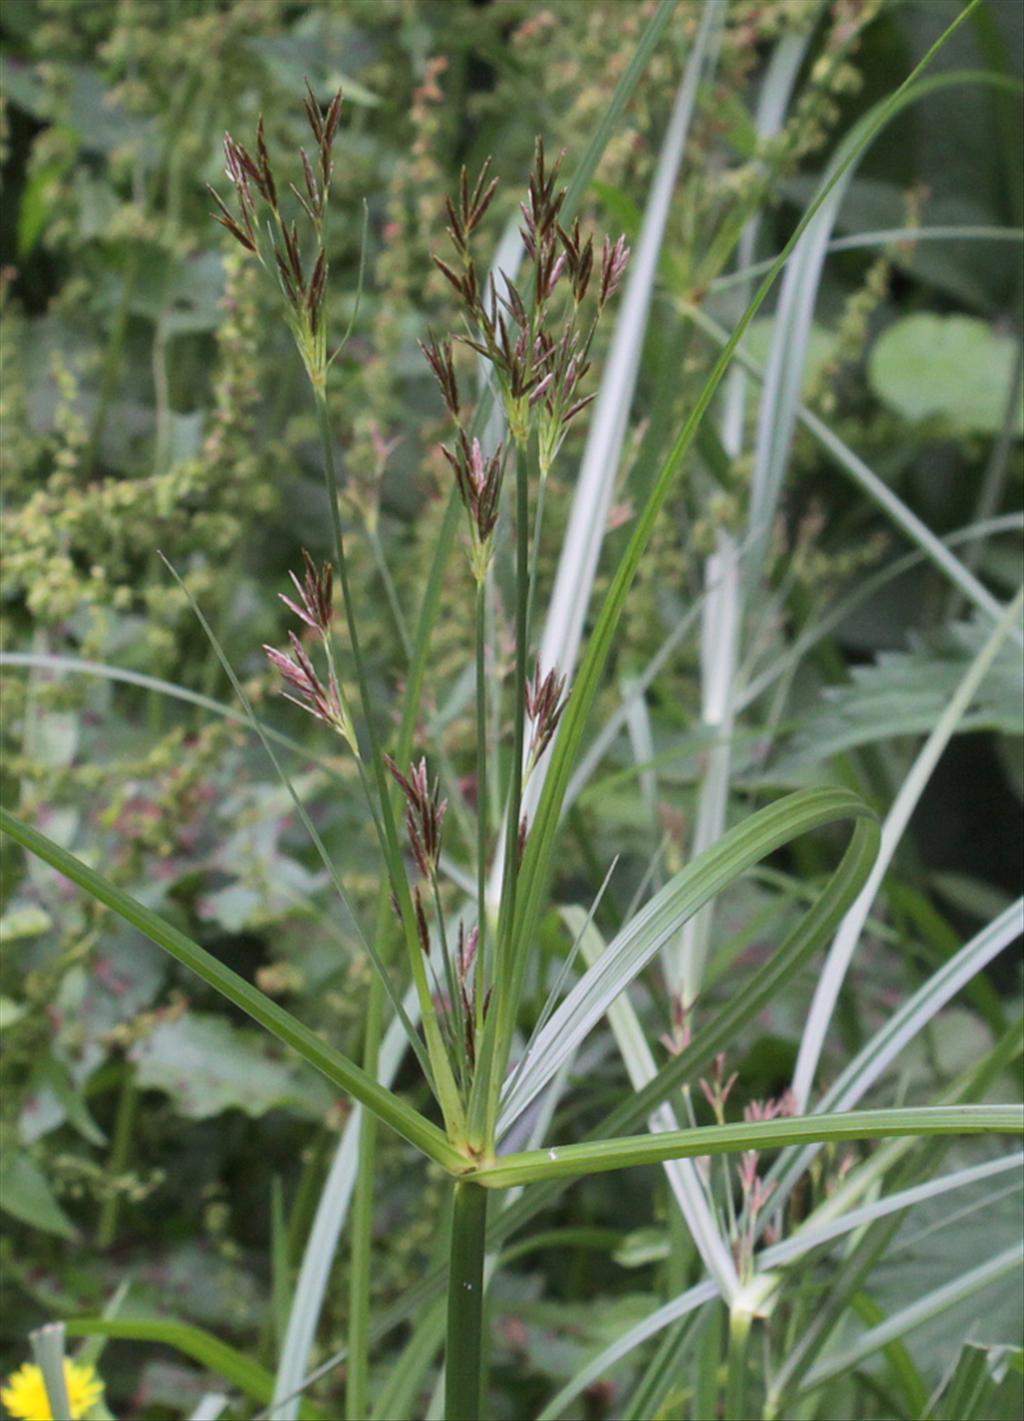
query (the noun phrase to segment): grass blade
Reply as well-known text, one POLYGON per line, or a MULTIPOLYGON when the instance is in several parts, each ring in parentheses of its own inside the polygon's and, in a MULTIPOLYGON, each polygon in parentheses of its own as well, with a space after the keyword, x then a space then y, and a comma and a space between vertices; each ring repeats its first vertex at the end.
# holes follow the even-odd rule
POLYGON ((311 752, 308 746, 254 719, 251 715, 237 711, 228 705, 179 685, 153 676, 82 658, 41 653, 0 651, 0 670, 5 666, 34 668, 94 676, 135 686, 191 704, 224 718, 257 730, 262 735, 307 760, 314 760, 322 771, 338 779, 342 779, 329 763, 321 763, 311 752))
MULTIPOLYGON (((861 1210, 855 1210, 825 1228, 814 1228, 812 1217, 798 1234, 763 1251, 757 1261, 763 1273, 792 1262, 817 1247, 841 1237, 875 1219, 1007 1170, 1024 1162, 1024 1155, 1016 1155, 1007 1159, 960 1171, 919 1187, 891 1195, 861 1210)), ((714 1284, 707 1280, 660 1307, 631 1328, 584 1367, 548 1404, 540 1414, 538 1421, 551 1421, 591 1384, 649 1339, 715 1298, 714 1284)))
MULTIPOLYGON (((666 1161, 664 1168, 668 1182, 705 1267, 725 1300, 731 1303, 740 1291, 740 1281, 732 1255, 720 1232, 694 1165, 688 1160, 666 1161)), ((622 993, 608 1009, 608 1019, 634 1089, 641 1089, 657 1076, 657 1068, 639 1020, 627 994, 622 993)), ((599 960, 607 949, 596 928, 584 919, 581 909, 563 910, 563 918, 581 934, 582 950, 590 966, 599 960)), ((669 1104, 663 1103, 651 1117, 649 1127, 653 1132, 678 1130, 678 1122, 669 1104)))
MULTIPOLYGON (((296 1391, 306 1372, 341 1233, 349 1210, 359 1164, 359 1139, 363 1107, 357 1105, 347 1121, 319 1200, 297 1278, 274 1387, 275 1414, 279 1421, 296 1421, 298 1399, 296 1391)), ((377 1079, 385 1086, 390 1085, 399 1067, 407 1043, 401 1022, 396 1017, 390 1024, 381 1048, 377 1079)), ((411 1016, 416 1010, 415 990, 407 991, 405 1005, 411 1016)))
POLYGON ((472 1178, 488 1188, 506 1188, 539 1180, 576 1177, 671 1160, 748 1150, 766 1150, 809 1141, 869 1140, 893 1137, 987 1133, 1024 1134, 1024 1106, 1002 1104, 912 1107, 807 1116, 701 1127, 642 1136, 608 1139, 501 1157, 475 1171, 472 1178))
MULTIPOLYGON (((252 1400, 265 1403, 270 1400, 274 1380, 267 1370, 204 1330, 189 1324, 145 1318, 74 1318, 67 1323, 67 1334, 74 1337, 103 1337, 108 1339, 147 1342, 169 1347, 219 1375, 252 1400)), ((311 1402, 304 1401, 300 1414, 304 1421, 327 1421, 325 1413, 311 1402)))
POLYGON ((681 871, 624 927, 604 954, 576 985, 537 1038, 529 1060, 503 1102, 501 1129, 507 1128, 602 1016, 621 991, 691 915, 755 863, 802 834, 829 822, 871 816, 866 804, 846 790, 819 789, 799 792, 754 814, 723 837, 720 842, 681 871))
POLYGON ((326 870, 331 881, 354 926, 359 942, 370 959, 396 1013, 404 1025, 409 1042, 417 1055, 425 1075, 433 1090, 434 1084, 429 1061, 421 1043, 406 1014, 386 968, 375 946, 364 934, 334 864, 291 779, 281 766, 269 743, 263 735, 252 709, 251 703, 218 639, 198 603, 168 560, 159 554, 165 566, 186 597, 219 662, 248 716, 250 724, 259 736, 269 758, 326 870))
MULTIPOLYGON (((819 1103, 821 1110, 849 1110, 859 1101, 903 1049, 966 984, 1024 931, 1024 899, 1020 899, 972 939, 895 1012, 847 1066, 819 1103)), ((795 1158, 783 1159, 769 1177, 775 1182, 775 1200, 782 1201, 810 1163, 814 1151, 812 1147, 795 1158)))
POLYGON ((29 1334, 32 1351, 36 1364, 41 1371, 47 1398, 53 1417, 70 1416, 71 1412, 64 1369, 65 1363, 65 1324, 51 1322, 29 1334))
MULTIPOLYGON (((1004 608, 945 545, 860 457, 853 452, 821 419, 802 404, 797 407, 798 420, 832 456, 840 468, 850 476, 857 485, 950 580, 970 603, 996 621, 1004 608)), ((688 305, 687 310, 692 320, 724 350, 730 338, 723 328, 698 307, 688 305)), ((749 373, 759 380, 764 380, 764 367, 741 349, 736 354, 737 359, 749 373)), ((1014 640, 1021 642, 1020 633, 1014 633, 1014 640)))
MULTIPOLYGON (((539 652, 540 663, 570 676, 578 658, 584 623, 596 574, 639 368, 664 233, 679 169, 682 162, 701 76, 712 70, 717 53, 723 9, 722 0, 704 0, 699 29, 686 64, 658 156, 639 237, 631 261, 576 482, 576 490, 566 527, 539 652)), ((544 757, 533 773, 524 800, 524 811, 532 818, 542 788, 549 756, 544 757)), ((495 897, 500 887, 500 876, 492 880, 491 891, 495 897)))
MULTIPOLYGON (((856 140, 844 147, 843 161, 822 186, 736 326, 660 470, 607 593, 578 672, 560 728, 525 853, 511 939, 516 956, 509 989, 490 1016, 483 1050, 494 1053, 503 1065, 507 1059, 524 978, 527 947, 534 939, 554 860, 554 841, 573 759, 581 742, 623 608, 660 512, 700 424, 744 334, 770 290, 785 261, 847 167, 851 166, 883 127, 916 90, 918 78, 979 3, 972 0, 892 95, 855 130, 856 140)), ((491 1114, 497 1119, 501 1070, 491 1071, 491 1114)))
POLYGON ((841 1214, 838 1218, 820 1218, 830 1213, 831 1200, 804 1221, 791 1237, 765 1250, 758 1261, 762 1267, 776 1268, 791 1262, 810 1251, 891 1214, 900 1212, 914 1205, 1012 1170, 1019 1170, 1024 1164, 1024 1153, 1016 1153, 1006 1157, 971 1166, 888 1195, 841 1214))
POLYGON ((466 1163, 438 1128, 317 1035, 279 1005, 228 968, 166 920, 142 904, 65 849, 0 806, 0 830, 111 909, 292 1049, 334 1084, 345 1090, 429 1157, 447 1168, 458 1169, 466 1163))

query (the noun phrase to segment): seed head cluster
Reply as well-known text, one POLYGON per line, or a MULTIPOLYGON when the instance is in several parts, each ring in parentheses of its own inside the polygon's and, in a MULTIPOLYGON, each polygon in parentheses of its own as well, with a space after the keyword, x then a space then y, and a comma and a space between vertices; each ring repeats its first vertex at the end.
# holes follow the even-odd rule
POLYGON ((526 683, 524 690, 527 714, 532 724, 532 731, 528 757, 528 768, 532 769, 543 755, 554 735, 568 698, 563 695, 567 677, 559 676, 555 668, 542 677, 539 663, 532 679, 526 683))
POLYGON ((228 132, 224 140, 226 174, 234 187, 238 211, 235 215, 211 186, 209 190, 218 210, 212 216, 266 267, 272 260, 285 301, 290 326, 314 388, 323 389, 327 368, 324 305, 328 268, 325 237, 327 204, 334 168, 332 153, 342 108, 342 93, 337 91, 324 114, 307 83, 305 112, 317 146, 313 158, 302 148, 299 152, 304 178, 304 192, 293 183, 288 184, 311 228, 313 252, 307 273, 302 254, 303 240, 296 220, 289 221, 281 211, 278 183, 269 158, 262 115, 257 122, 255 157, 228 132), (268 221, 262 226, 258 216, 261 204, 268 221))
POLYGON ((471 243, 498 189, 488 158, 473 183, 463 167, 456 195, 446 198, 447 232, 453 253, 450 261, 434 254, 433 261, 457 295, 466 329, 456 336, 421 342, 421 348, 437 381, 447 412, 457 430, 454 446, 441 446, 454 473, 470 525, 472 570, 481 583, 490 562, 507 451, 501 443, 487 456, 466 432, 453 354, 456 339, 488 361, 503 404, 511 442, 523 451, 535 429, 541 476, 548 475, 572 421, 594 399, 581 388, 590 368, 590 352, 599 318, 622 280, 630 254, 624 238, 605 239, 598 261, 592 236, 584 236, 578 219, 564 226, 560 220, 567 193, 559 184, 561 158, 548 165, 542 140, 538 138, 519 230, 529 261, 528 280, 519 285, 504 273, 481 280, 471 243), (584 304, 590 294, 596 297, 596 310, 585 318, 584 304))
MULTIPOLYGON (((549 470, 570 422, 593 398, 580 393, 580 383, 589 369, 589 355, 598 319, 622 279, 630 253, 624 238, 605 239, 598 272, 592 236, 583 237, 578 219, 566 227, 560 220, 567 192, 558 184, 561 157, 549 166, 541 138, 537 140, 526 200, 520 204, 523 221, 519 231, 530 263, 530 284, 517 285, 506 273, 482 283, 471 249, 471 238, 493 199, 496 186, 487 161, 473 186, 463 168, 457 199, 447 198, 448 234, 456 258, 451 263, 435 255, 434 262, 456 292, 468 330, 458 338, 491 363, 504 402, 511 438, 522 447, 535 424, 538 431, 542 474, 549 470), (580 308, 593 288, 596 295, 597 314, 585 321, 580 308), (570 300, 557 299, 564 288, 570 300)), ((447 372, 427 353, 451 416, 458 421, 457 394, 447 372)))
POLYGON ((414 858, 422 876, 429 880, 436 874, 440 855, 443 823, 447 809, 447 800, 440 800, 439 780, 430 788, 426 760, 422 757, 418 764, 411 764, 408 774, 403 773, 390 755, 385 757, 388 768, 401 789, 406 800, 406 824, 414 858))
POLYGON ((289 573, 297 595, 297 601, 285 594, 279 594, 281 600, 305 625, 318 634, 327 666, 326 683, 317 670, 298 635, 289 631, 292 656, 265 644, 263 649, 271 663, 281 674, 288 689, 283 692, 285 698, 300 706, 340 733, 358 757, 359 749, 352 719, 335 670, 330 638, 330 626, 333 615, 333 569, 328 561, 318 569, 309 553, 303 549, 304 573, 301 581, 294 573, 289 573))
POLYGON ((491 555, 493 534, 497 523, 505 460, 501 443, 489 458, 485 457, 478 438, 469 439, 460 428, 454 449, 441 445, 442 452, 454 471, 461 497, 469 517, 471 540, 471 566, 478 583, 484 580, 491 555))

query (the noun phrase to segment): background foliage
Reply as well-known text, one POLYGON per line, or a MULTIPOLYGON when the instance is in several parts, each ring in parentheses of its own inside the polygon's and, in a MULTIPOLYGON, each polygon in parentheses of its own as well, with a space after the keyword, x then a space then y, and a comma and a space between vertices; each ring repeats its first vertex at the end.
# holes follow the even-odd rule
MULTIPOLYGON (((487 222, 491 241, 513 219, 537 131, 573 168, 652 8, 639 0, 330 0, 8 0, 3 10, 3 553, 4 799, 349 1051, 358 1051, 369 969, 258 743, 202 700, 231 701, 215 656, 157 555, 162 551, 202 605, 265 719, 316 752, 292 768, 359 911, 372 912, 378 863, 351 763, 277 698, 258 647, 281 641, 286 620, 275 596, 304 548, 329 554, 313 407, 270 286, 209 221, 206 182, 222 183, 222 132, 249 134, 262 111, 272 146, 292 152, 303 139, 300 88, 346 92, 330 230, 332 325, 342 330, 353 313, 366 202, 367 276, 354 334, 329 383, 353 570, 376 695, 393 706, 406 669, 403 642, 436 542, 449 486, 436 391, 415 342, 452 324, 450 292, 428 257, 443 244, 443 198, 460 166, 492 155, 503 184, 487 222)), ((266 1247, 276 1206, 287 1220, 280 1248, 295 1267, 347 1105, 122 923, 5 845, 0 1014, 3 1036, 4 1369, 22 1359, 26 1329, 51 1316, 97 1310, 128 1279, 133 1308, 206 1326, 273 1368, 283 1318, 266 1247)), ((761 255, 780 249, 839 137, 901 78, 960 7, 944 0, 731 1, 714 81, 702 89, 665 238, 608 538, 608 564, 717 350, 690 317, 693 302, 727 326, 735 313, 714 258, 747 200, 762 208, 761 255), (751 117, 773 43, 814 29, 787 123, 766 150, 751 117)), ((989 630, 920 560, 872 590, 867 580, 907 552, 890 522, 800 427, 768 553, 774 591, 758 628, 751 682, 854 593, 866 595, 736 719, 728 822, 784 789, 839 780, 885 806, 989 630)), ((818 296, 801 398, 938 535, 1020 509, 1020 245, 1009 240, 918 240, 910 231, 830 255, 818 296)), ((1023 777, 1019 651, 1007 645, 928 786, 843 989, 825 1079, 933 968, 1017 893, 1023 777)), ((651 1169, 580 1182, 546 1219, 574 1235, 501 1271, 492 1306, 495 1415, 533 1415, 556 1388, 688 1276, 693 1260, 667 1225, 664 1180, 651 1169)), ((669 658, 573 806, 554 891, 562 904, 590 903, 615 855, 620 859, 595 923, 610 938, 635 893, 686 861, 711 737, 701 726, 700 642, 695 635, 669 658)), ((836 235, 937 226, 1013 229, 1021 222, 1020 108, 1016 94, 963 85, 936 93, 902 117, 860 166, 842 205, 836 235)), ((752 465, 703 443, 660 522, 616 645, 597 720, 605 720, 702 591, 703 562, 721 528, 741 534, 752 465)), ((635 234, 699 6, 681 3, 602 160, 586 206, 597 227, 635 234)), ((455 842, 472 806, 471 598, 452 560, 422 707, 420 735, 445 770, 455 842)), ((1006 954, 927 1030, 887 1081, 888 1098, 926 1101, 982 1053, 1017 1011, 1018 969, 1006 954)), ((729 994, 731 972, 761 959, 828 855, 804 840, 728 897, 717 916, 707 1001, 729 994)), ((382 1132, 373 1293, 383 1309, 431 1263, 441 1185, 382 1132)), ((946 1227, 940 1268, 914 1240, 950 1213, 943 1200, 918 1212, 870 1287, 887 1313, 1010 1242, 1019 1228, 1019 1195, 1010 1194, 963 1230, 946 1227)), ((202 1370, 165 1350, 117 1342, 102 1360, 112 1409, 149 1421, 186 1415, 207 1388, 202 1370)), ((740 1103, 780 1095, 790 1080, 813 981, 771 1006, 729 1055, 740 1103)), ((936 70, 1016 70, 1023 14, 1014 0, 991 0, 939 58, 936 70)), ((582 1053, 565 1128, 583 1129, 626 1079, 601 1033, 582 1053)), ((585 430, 581 421, 549 486, 539 605, 549 594, 585 430)), ((1021 581, 1019 525, 963 551, 987 589, 1006 601, 1021 581)), ((966 1328, 948 1313, 908 1344, 929 1387, 940 1381, 966 1328)), ((1019 1293, 1009 1278, 989 1293, 977 1342, 1016 1341, 1019 1293)), ((639 1365, 635 1355, 576 1403, 580 1416, 613 1416, 639 1365)), ((347 1256, 341 1249, 319 1338, 324 1356, 344 1337, 347 1256)), ((499 569, 494 673, 508 681, 511 634, 499 569)), ((654 1038, 669 1028, 653 977, 635 997, 654 1038)), ((766 361, 774 324, 758 318, 745 348, 766 361)), ((567 939, 555 913, 543 925, 552 961, 567 939)), ((373 1375, 379 1388, 395 1353, 383 1345, 373 1375)), ((340 1392, 336 1373, 316 1393, 329 1407, 340 1392)), ((821 1169, 835 1179, 848 1165, 833 1151, 821 1169)), ((749 382, 745 420, 757 420, 757 385, 749 382)))

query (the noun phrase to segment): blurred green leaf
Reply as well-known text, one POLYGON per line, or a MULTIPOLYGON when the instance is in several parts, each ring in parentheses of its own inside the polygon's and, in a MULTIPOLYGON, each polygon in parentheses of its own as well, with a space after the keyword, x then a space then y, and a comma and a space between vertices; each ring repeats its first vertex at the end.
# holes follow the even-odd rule
POLYGON ((221 1017, 190 1012, 176 1019, 163 1022, 133 1047, 131 1055, 137 1066, 137 1083, 140 1088, 160 1091, 171 1098, 178 1113, 190 1119, 204 1119, 236 1107, 254 1118, 280 1107, 311 1118, 320 1118, 334 1098, 327 1085, 297 1068, 272 1058, 259 1034, 234 1027, 221 1017))
POLYGON ((0 918, 0 943, 10 942, 25 938, 38 936, 52 928, 52 918, 43 908, 36 904, 15 901, 0 918))
POLYGON ((962 1348, 955 1367, 936 1404, 926 1412, 926 1421, 1018 1421, 1024 1407, 1024 1385, 1021 1380, 1024 1369, 1024 1350, 1011 1346, 984 1346, 969 1342, 962 1348))
MULTIPOLYGON (((959 624, 930 637, 912 638, 909 651, 883 652, 872 665, 852 667, 849 682, 825 689, 817 706, 808 713, 803 728, 774 768, 781 777, 803 766, 818 764, 854 746, 889 740, 895 736, 927 734, 936 723, 984 641, 985 627, 979 622, 959 624)), ((972 705, 960 722, 957 733, 985 729, 1019 735, 1024 727, 1024 708, 1021 703, 1019 651, 1006 641, 985 678, 972 705)))
POLYGON ((46 1178, 26 1152, 7 1149, 3 1164, 0 1168, 0 1209, 37 1229, 71 1239, 77 1238, 77 1229, 58 1203, 46 1178))
MULTIPOLYGON (((958 433, 997 433, 1003 426, 1017 343, 1014 335, 996 333, 988 323, 968 316, 919 313, 895 321, 876 341, 869 362, 869 381, 877 397, 911 423, 934 419, 958 433)), ((1024 430, 1024 412, 1018 412, 1016 431, 1024 430)))
POLYGON ((17 250, 20 259, 24 260, 32 253, 50 218, 52 198, 58 181, 64 170, 64 163, 56 162, 39 166, 30 176, 22 193, 18 216, 17 250))
POLYGON ((7 1029, 25 1016, 29 1009, 25 1004, 19 1003, 6 996, 0 996, 0 1031, 7 1029))

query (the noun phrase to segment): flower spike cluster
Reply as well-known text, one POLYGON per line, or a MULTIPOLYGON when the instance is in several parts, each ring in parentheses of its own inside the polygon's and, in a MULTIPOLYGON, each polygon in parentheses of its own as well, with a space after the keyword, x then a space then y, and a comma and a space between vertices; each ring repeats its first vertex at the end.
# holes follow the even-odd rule
POLYGON ((483 583, 493 551, 493 535, 497 522, 505 462, 503 445, 499 444, 490 458, 486 458, 478 439, 469 440, 464 432, 460 429, 454 450, 442 445, 441 450, 454 472, 462 501, 469 518, 471 541, 470 562, 477 583, 483 583))
POLYGON ((567 677, 558 675, 556 669, 552 669, 542 678, 539 662, 531 681, 527 682, 524 690, 527 715, 532 723, 532 731, 527 764, 527 775, 531 772, 543 755, 554 735, 568 699, 563 694, 567 677))
POLYGON ((322 680, 300 638, 290 631, 291 657, 266 644, 263 649, 290 689, 283 692, 285 697, 331 726, 343 737, 358 757, 359 749, 352 719, 335 671, 329 631, 333 613, 333 569, 328 561, 318 569, 307 551, 303 550, 305 567, 302 582, 293 573, 289 574, 298 597, 297 601, 282 593, 279 598, 303 623, 319 635, 327 663, 327 682, 322 680))
POLYGON ((424 878, 430 880, 436 875, 441 847, 442 828, 447 808, 447 800, 440 800, 440 785, 436 779, 431 791, 425 757, 410 766, 408 776, 402 772, 392 757, 384 755, 389 770, 406 798, 406 824, 415 862, 424 878))
POLYGON ((278 594, 280 600, 308 626, 325 635, 333 617, 333 565, 327 560, 318 571, 309 553, 303 548, 304 574, 301 584, 294 573, 289 574, 299 598, 298 604, 284 593, 278 594))
POLYGON ((289 187, 312 229, 315 251, 307 278, 298 223, 286 219, 281 210, 278 185, 267 150, 262 115, 257 122, 255 156, 227 132, 224 143, 227 176, 234 187, 239 212, 234 214, 211 186, 209 190, 218 210, 210 214, 267 268, 271 257, 286 304, 289 324, 314 388, 323 389, 328 365, 323 307, 328 271, 325 236, 327 202, 334 169, 332 153, 341 113, 342 95, 339 89, 324 114, 307 83, 306 115, 317 146, 314 159, 300 148, 305 192, 289 182, 289 187), (265 230, 259 221, 257 197, 265 209, 268 219, 265 230))
MULTIPOLYGON (((452 265, 435 255, 434 262, 458 295, 469 330, 459 338, 491 363, 502 395, 510 432, 517 446, 524 447, 534 426, 538 430, 542 475, 549 471, 570 423, 592 398, 579 394, 579 384, 589 368, 589 353, 599 316, 621 281, 630 254, 624 238, 605 240, 598 274, 592 237, 583 237, 578 219, 565 226, 560 221, 567 191, 558 183, 561 156, 549 167, 542 140, 538 138, 522 214, 521 238, 530 261, 532 288, 518 286, 506 274, 482 284, 470 247, 470 239, 494 197, 495 187, 487 160, 473 188, 463 168, 458 200, 447 199, 448 234, 458 260, 452 265), (580 312, 596 274, 597 314, 586 322, 580 312), (571 299, 567 305, 557 298, 564 287, 571 299)), ((426 351, 452 417, 457 420, 457 401, 449 387, 448 373, 433 357, 437 346, 426 351)))
MULTIPOLYGON (((497 187, 488 158, 474 183, 463 167, 456 196, 446 198, 447 233, 455 254, 452 263, 435 254, 432 258, 457 295, 468 330, 455 337, 490 363, 502 398, 511 439, 522 451, 536 427, 541 476, 546 478, 572 421, 595 398, 580 389, 590 367, 590 350, 600 315, 621 281, 630 254, 624 238, 605 239, 599 265, 596 261, 593 237, 584 238, 578 219, 565 226, 560 221, 567 191, 558 184, 561 156, 549 166, 541 138, 537 139, 520 234, 531 264, 532 286, 519 286, 505 274, 482 282, 470 244, 494 198, 497 187), (596 289, 596 314, 587 322, 580 311, 591 290, 596 289), (563 289, 571 299, 560 300, 563 289)), ((490 561, 506 457, 501 444, 488 458, 466 434, 453 355, 453 337, 438 341, 432 337, 420 346, 439 386, 445 407, 457 431, 455 446, 441 448, 453 470, 470 525, 472 569, 480 583, 490 561)))

